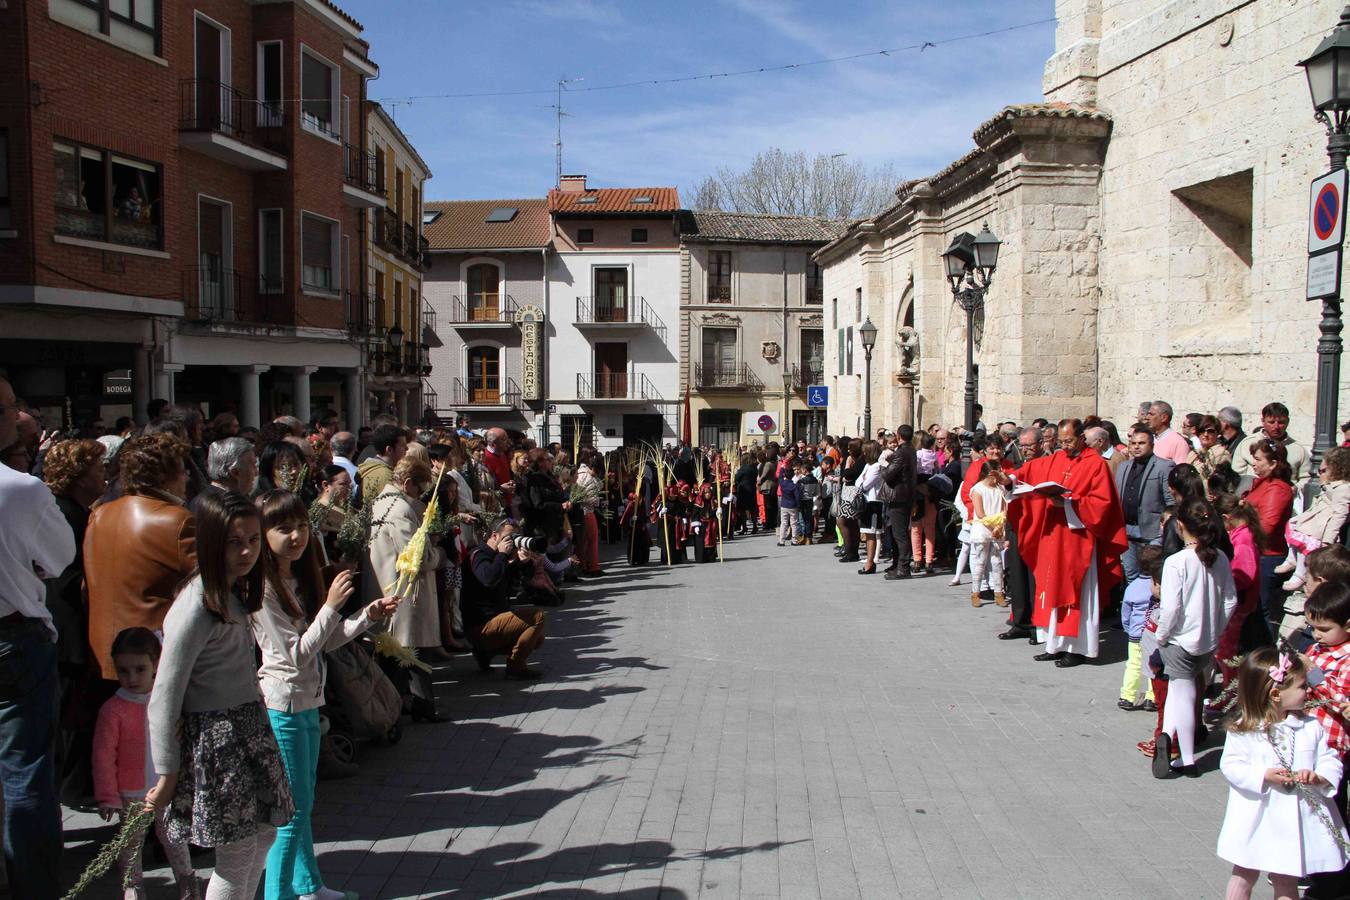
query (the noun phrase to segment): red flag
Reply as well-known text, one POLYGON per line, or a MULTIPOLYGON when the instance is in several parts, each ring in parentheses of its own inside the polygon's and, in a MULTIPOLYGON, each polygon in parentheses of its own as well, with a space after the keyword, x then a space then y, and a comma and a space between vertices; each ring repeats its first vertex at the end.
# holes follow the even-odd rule
POLYGON ((692 446, 692 427, 691 414, 690 391, 687 385, 683 405, 683 420, 681 430, 681 439, 682 443, 688 446, 692 446))

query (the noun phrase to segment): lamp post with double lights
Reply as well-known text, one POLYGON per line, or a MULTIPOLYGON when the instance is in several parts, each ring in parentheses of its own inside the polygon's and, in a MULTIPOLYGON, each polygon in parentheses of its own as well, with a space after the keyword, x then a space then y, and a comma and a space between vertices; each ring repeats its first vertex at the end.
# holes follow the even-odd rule
POLYGON ((1001 242, 985 224, 977 237, 964 232, 955 236, 947 250, 942 254, 955 301, 966 312, 966 366, 964 404, 964 428, 968 434, 973 434, 976 424, 976 391, 974 361, 974 328, 976 312, 983 309, 986 295, 996 267, 1001 242))
MULTIPOLYGON (((1305 71, 1317 121, 1325 126, 1328 137, 1327 149, 1332 172, 1346 169, 1350 145, 1350 6, 1346 6, 1336 27, 1300 65, 1305 71)), ((1320 336, 1317 346, 1317 375, 1315 433, 1309 471, 1316 472, 1323 454, 1337 444, 1336 436, 1340 361, 1343 346, 1341 298, 1338 292, 1322 298, 1322 315, 1319 325, 1320 336)), ((1340 197, 1343 218, 1346 198, 1340 197)), ((1339 256, 1341 249, 1333 251, 1339 256)))
POLYGON ((871 439, 872 428, 871 409, 872 386, 871 381, 871 366, 872 352, 875 345, 878 328, 870 320, 870 315, 858 330, 859 336, 864 349, 865 361, 865 396, 863 436, 865 441, 871 439))

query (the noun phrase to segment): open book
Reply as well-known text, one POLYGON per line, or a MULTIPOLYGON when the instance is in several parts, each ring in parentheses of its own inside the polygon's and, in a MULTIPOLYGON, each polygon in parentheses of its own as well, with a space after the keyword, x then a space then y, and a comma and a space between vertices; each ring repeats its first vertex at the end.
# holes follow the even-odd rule
POLYGON ((1019 483, 1013 488, 1011 494, 1015 497, 1031 493, 1038 493, 1048 497, 1068 495, 1070 489, 1059 483, 1052 481, 1048 481, 1037 484, 1019 483))

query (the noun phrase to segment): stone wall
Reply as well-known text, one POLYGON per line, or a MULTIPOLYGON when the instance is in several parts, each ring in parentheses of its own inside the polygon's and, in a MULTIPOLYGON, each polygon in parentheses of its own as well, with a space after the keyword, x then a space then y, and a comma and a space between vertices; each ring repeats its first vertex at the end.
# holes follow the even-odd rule
MULTIPOLYGON (((1296 3, 1217 0, 1112 2, 1060 1, 1060 51, 1047 67, 1047 100, 1093 98, 1114 123, 1101 181, 1101 297, 1097 344, 1098 406, 1122 419, 1143 399, 1166 398, 1181 412, 1237 405, 1251 425, 1266 402, 1279 399, 1293 410, 1292 432, 1301 443, 1311 441, 1315 398, 1315 348, 1320 307, 1303 299, 1306 257, 1308 182, 1328 169, 1323 129, 1313 120, 1303 72, 1296 66, 1335 25, 1342 3, 1323 0, 1296 3), (1094 65, 1069 66, 1092 55, 1067 50, 1095 43, 1094 65)), ((1341 409, 1350 398, 1345 380, 1341 383, 1341 409)))

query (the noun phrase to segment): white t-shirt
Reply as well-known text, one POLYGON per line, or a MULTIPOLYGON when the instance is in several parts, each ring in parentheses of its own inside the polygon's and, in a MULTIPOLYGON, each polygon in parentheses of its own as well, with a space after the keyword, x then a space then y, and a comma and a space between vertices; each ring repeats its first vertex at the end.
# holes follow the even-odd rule
POLYGON ((973 508, 973 497, 980 496, 983 512, 983 517, 971 516, 970 535, 972 542, 993 541, 993 533, 988 527, 981 523, 980 518, 992 516, 1006 511, 1008 504, 1008 493, 1004 488, 998 485, 989 486, 982 480, 972 486, 971 491, 973 508))

